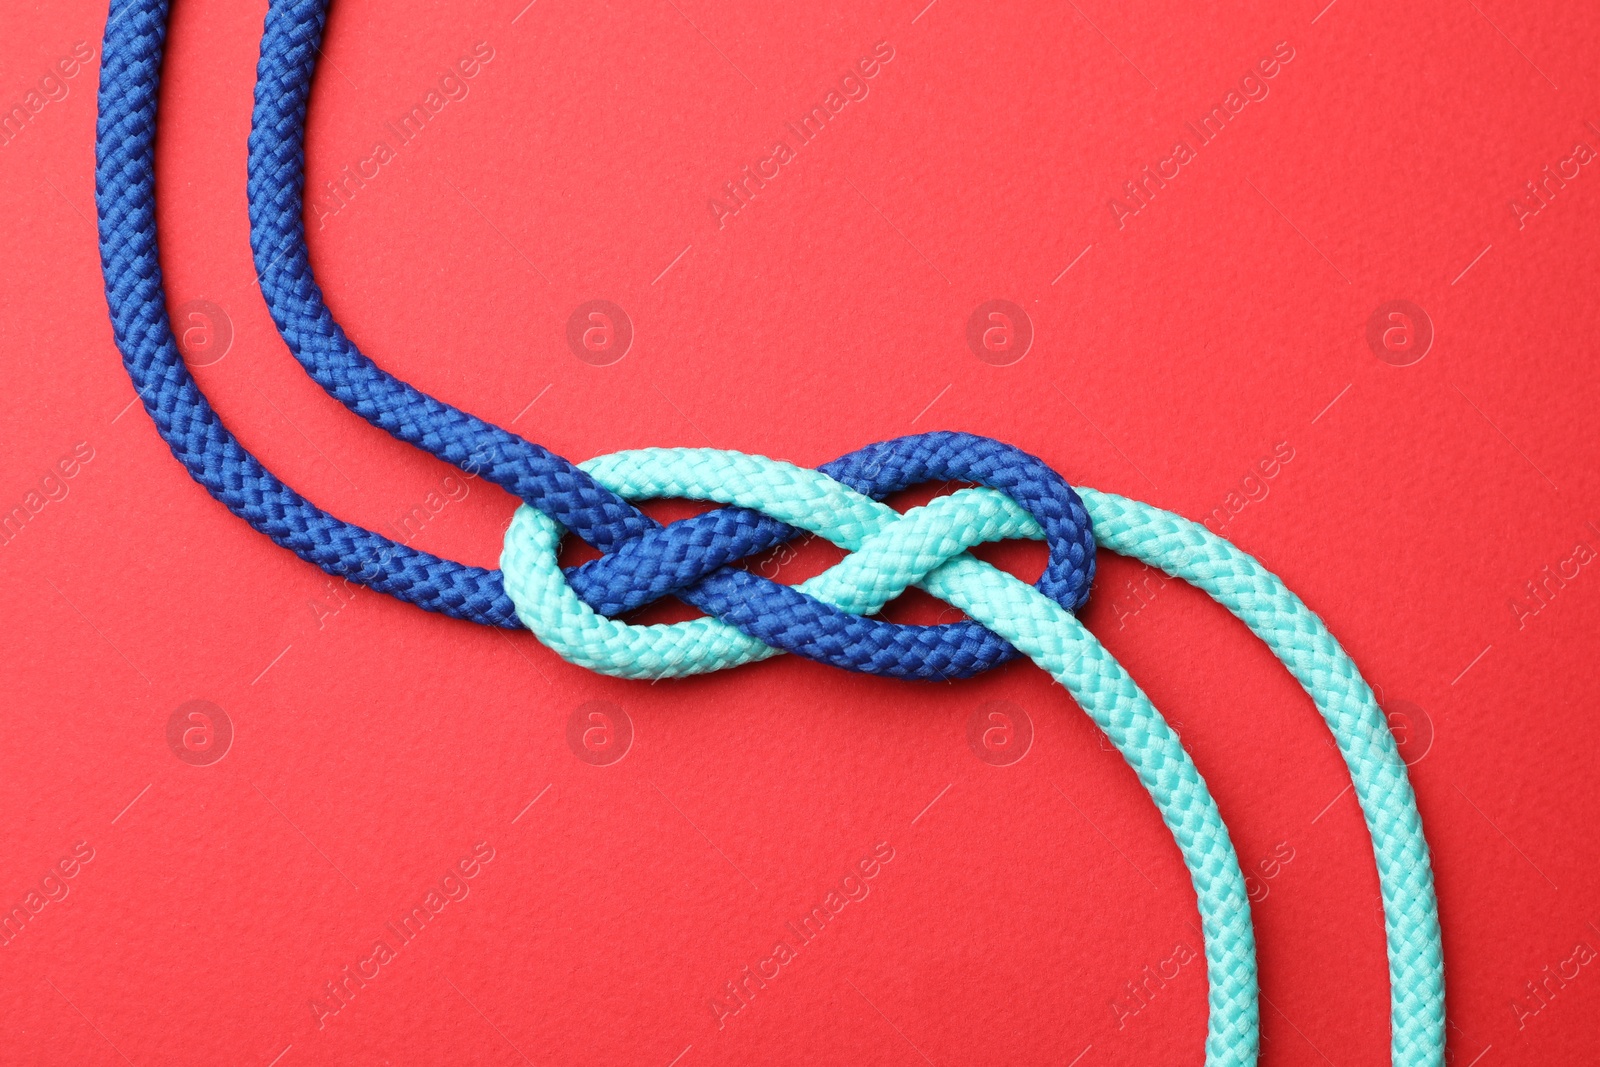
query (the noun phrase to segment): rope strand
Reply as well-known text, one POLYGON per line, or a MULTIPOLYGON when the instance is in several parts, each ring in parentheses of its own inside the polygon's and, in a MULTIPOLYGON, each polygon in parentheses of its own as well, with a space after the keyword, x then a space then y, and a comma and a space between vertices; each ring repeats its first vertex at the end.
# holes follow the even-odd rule
POLYGON ((1320 620, 1256 561, 1192 522, 1131 500, 1072 487, 1040 460, 1006 444, 967 434, 932 433, 872 445, 812 471, 767 459, 711 450, 644 450, 576 464, 419 391, 382 371, 350 342, 328 309, 310 268, 303 221, 304 127, 328 0, 271 0, 265 22, 249 157, 251 236, 264 297, 291 351, 315 380, 354 412, 403 440, 500 485, 525 500, 508 531, 500 571, 471 567, 410 548, 321 511, 275 477, 232 436, 201 393, 178 352, 165 307, 154 215, 157 92, 167 16, 167 0, 113 0, 102 58, 96 175, 103 271, 116 341, 142 402, 176 457, 213 496, 277 543, 327 571, 443 614, 504 627, 526 625, 563 657, 629 678, 674 676, 722 668, 787 651, 845 668, 903 678, 963 678, 1025 653, 1063 683, 1123 753, 1157 804, 1190 870, 1203 925, 1209 994, 1207 1064, 1253 1064, 1259 1029, 1254 941, 1241 872, 1216 804, 1180 742, 1125 671, 1073 617, 1092 584, 1095 544, 1142 559, 1207 591, 1260 635, 1311 695, 1340 746, 1372 838, 1382 893, 1390 969, 1393 1064, 1436 1067, 1443 1062, 1443 967, 1430 861, 1406 769, 1369 688, 1320 620), (833 569, 793 589, 760 578, 734 565, 799 535, 813 530, 853 553, 833 569), (971 544, 1013 537, 1045 538, 1050 562, 1033 588, 966 555, 971 544), (869 616, 913 583, 961 608, 969 619, 937 627, 898 626, 869 616), (708 617, 670 626, 634 627, 610 618, 671 594, 705 609, 708 617), (631 500, 662 495, 717 500, 730 506, 662 527, 639 511, 631 500), (979 484, 901 516, 879 501, 903 487, 937 478, 979 484), (568 529, 604 554, 565 573, 556 564, 556 545, 568 529))

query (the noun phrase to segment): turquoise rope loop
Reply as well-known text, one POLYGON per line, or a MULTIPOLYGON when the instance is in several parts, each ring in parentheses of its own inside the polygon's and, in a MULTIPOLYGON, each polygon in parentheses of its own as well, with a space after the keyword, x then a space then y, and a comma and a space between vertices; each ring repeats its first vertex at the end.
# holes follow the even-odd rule
MULTIPOLYGON (((842 563, 803 584, 808 593, 856 611, 874 611, 911 584, 945 599, 1009 640, 1062 682, 1134 767, 1175 835, 1195 885, 1203 923, 1210 994, 1207 1064, 1254 1062, 1257 1036, 1254 948, 1247 903, 1236 898, 1237 861, 1209 791, 1170 730, 1122 668, 1074 618, 1018 581, 964 553, 973 544, 1013 537, 1040 537, 1037 525, 1002 495, 983 489, 963 490, 901 515, 815 472, 764 458, 706 449, 651 449, 599 457, 582 465, 600 483, 629 498, 688 497, 752 507, 806 528, 853 552, 842 563)), ((1429 855, 1405 766, 1372 691, 1319 618, 1257 561, 1199 525, 1147 504, 1088 489, 1079 489, 1101 547, 1148 563, 1209 593, 1262 638, 1307 691, 1335 737, 1371 835, 1383 899, 1390 982, 1392 1063, 1406 1067, 1438 1067, 1444 1060, 1444 999, 1441 942, 1429 855)), ((673 677, 736 666, 775 652, 710 618, 663 626, 630 626, 595 614, 567 589, 554 560, 562 529, 542 513, 523 506, 508 529, 501 559, 507 591, 525 625, 562 656, 600 671, 631 677, 673 677)))
MULTIPOLYGON (((1124 757, 1149 792, 1184 857, 1200 912, 1208 984, 1207 1067, 1242 1067, 1257 1061, 1260 1011, 1256 1002, 1256 946, 1244 876, 1215 800, 1180 741, 1133 679, 1074 615, 1024 582, 966 554, 968 546, 1010 537, 1044 537, 1037 523, 1001 492, 965 489, 902 514, 817 472, 759 456, 702 448, 648 448, 593 459, 580 465, 595 481, 628 499, 687 498, 751 508, 830 540, 852 554, 799 588, 854 613, 873 613, 913 584, 950 603, 1013 644, 1064 685, 1124 757)), ((500 560, 506 588, 525 626, 567 661, 623 678, 678 678, 764 659, 776 651, 713 617, 654 625, 631 625, 596 613, 569 588, 554 555, 565 531, 544 512, 522 505, 512 519, 500 560)))
MULTIPOLYGON (((1179 847, 1195 889, 1202 930, 1208 987, 1207 1067, 1241 1067, 1255 1063, 1259 1041, 1255 944, 1244 880, 1228 832, 1209 790, 1178 738, 1124 669, 1073 615, 1027 584, 964 553, 967 546, 1008 537, 1043 537, 1039 526, 1009 498, 990 489, 965 489, 902 515, 816 471, 761 457, 710 449, 648 449, 599 457, 581 466, 601 484, 630 499, 684 497, 754 508, 815 533, 854 553, 835 567, 801 585, 807 593, 853 611, 875 611, 913 583, 952 604, 1003 637, 1063 684, 1122 754, 1151 795, 1179 847)), ((506 589, 526 627, 565 659, 604 673, 631 678, 683 677, 766 658, 774 652, 718 619, 702 618, 676 624, 632 625, 597 614, 570 589, 555 559, 563 529, 544 513, 525 505, 517 510, 505 539, 501 562, 506 589)))
MULTIPOLYGON (((102 65, 96 163, 98 217, 107 296, 117 342, 145 407, 174 453, 212 494, 262 532, 316 565, 435 611, 500 626, 537 617, 542 638, 596 668, 653 677, 715 669, 765 657, 788 629, 768 625, 782 614, 759 605, 793 593, 726 566, 792 535, 754 514, 709 514, 660 531, 609 490, 715 499, 794 517, 796 526, 823 531, 856 554, 806 587, 851 615, 814 626, 813 601, 797 616, 805 650, 840 651, 840 664, 918 678, 970 673, 1022 650, 1063 681, 1135 768, 1174 834, 1194 882, 1204 929, 1210 1000, 1206 1059, 1210 1064, 1254 1062, 1258 1037, 1253 940, 1236 857, 1204 782, 1155 710, 1117 663, 1062 608, 963 553, 967 545, 1040 531, 993 492, 961 493, 904 516, 837 492, 813 473, 734 454, 663 452, 608 457, 584 469, 615 463, 616 485, 604 489, 558 456, 463 414, 383 374, 351 346, 321 300, 300 233, 304 119, 327 0, 274 0, 269 6, 251 148, 252 235, 262 259, 262 291, 293 352, 335 397, 394 435, 479 472, 553 512, 612 554, 586 566, 612 575, 591 592, 616 612, 673 591, 690 600, 721 582, 718 616, 764 627, 753 637, 697 621, 658 637, 573 608, 572 591, 552 564, 561 527, 520 512, 507 539, 506 558, 522 570, 504 576, 429 555, 334 518, 297 495, 243 449, 203 398, 177 350, 165 311, 155 221, 154 153, 157 89, 167 16, 167 0, 111 0, 102 65), (843 635, 910 583, 962 607, 985 631, 893 629, 893 647, 843 635), (630 537, 656 548, 627 550, 630 537)), ((1083 491, 1100 545, 1140 558, 1209 592, 1262 637, 1312 696, 1338 742, 1372 839, 1382 895, 1390 972, 1393 1063, 1406 1067, 1436 1067, 1443 1062, 1444 995, 1439 930, 1428 852, 1405 768, 1368 687, 1321 622, 1257 562, 1191 523, 1131 500, 1083 491)), ((988 472, 1019 501, 1030 457, 992 442, 971 443, 988 472)), ((1085 586, 1094 546, 1076 525, 1060 545, 1083 554, 1085 586)), ((947 454, 950 435, 928 434, 916 470, 947 454)), ((1043 512, 1047 524, 1078 508, 1066 491, 1067 507, 1043 512)), ((1081 588, 1063 588, 1062 602, 1081 603, 1081 588)), ((873 468, 860 452, 849 462, 873 468)), ((882 486, 885 493, 917 479, 882 486)))

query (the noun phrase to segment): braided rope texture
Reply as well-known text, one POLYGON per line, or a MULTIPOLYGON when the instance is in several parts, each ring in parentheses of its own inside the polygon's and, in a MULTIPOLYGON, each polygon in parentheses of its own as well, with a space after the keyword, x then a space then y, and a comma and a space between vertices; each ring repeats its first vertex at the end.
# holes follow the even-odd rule
MULTIPOLYGON (((622 611, 670 594, 746 626, 762 641, 841 666, 894 677, 938 680, 971 676, 1016 656, 1016 650, 972 621, 915 628, 847 614, 728 564, 791 539, 797 531, 752 512, 722 511, 663 528, 560 457, 429 398, 382 372, 345 340, 310 276, 299 209, 304 154, 293 140, 295 198, 284 224, 298 236, 298 254, 263 268, 263 290, 293 346, 292 326, 309 317, 356 371, 344 369, 316 344, 294 348, 315 377, 349 403, 387 382, 418 408, 375 422, 542 505, 565 521, 580 523, 590 542, 610 554, 574 571, 573 583, 601 610, 622 611), (460 450, 453 446, 481 431, 492 443, 460 450)), ((498 626, 520 625, 497 572, 438 558, 329 515, 284 484, 243 447, 215 414, 179 355, 164 302, 155 225, 154 145, 158 83, 167 12, 165 0, 117 0, 107 23, 101 77, 96 180, 103 269, 116 340, 140 399, 174 454, 209 492, 258 531, 329 573, 370 586, 432 611, 498 626)), ((1049 467, 1005 445, 969 435, 938 434, 875 445, 827 465, 836 476, 878 497, 930 478, 968 478, 1006 489, 1031 504, 1052 532, 1051 559, 1039 587, 1074 609, 1086 599, 1093 573, 1093 539, 1077 497, 1049 467)), ((316 47, 303 43, 289 51, 313 55, 316 47)))
MULTIPOLYGON (((854 553, 802 587, 853 611, 874 612, 912 583, 948 601, 1005 636, 1059 680, 1118 745, 1147 786, 1183 849, 1185 814, 1166 810, 1175 797, 1140 769, 1150 752, 1122 747, 1116 714, 1142 715, 1149 703, 1129 678, 1119 711, 1095 703, 1104 689, 1119 687, 1120 665, 1061 661, 1062 640, 1101 647, 1048 601, 1016 596, 1017 581, 965 555, 964 548, 987 541, 1042 534, 1016 505, 987 490, 963 490, 901 515, 813 472, 767 459, 713 450, 649 450, 598 457, 582 465, 597 479, 637 499, 660 496, 712 499, 770 511, 854 553)), ((1345 759, 1373 844, 1380 882, 1390 974, 1392 1063, 1409 1067, 1439 1067, 1445 1054, 1442 944, 1429 854, 1411 785, 1384 715, 1356 667, 1319 619, 1278 579, 1247 554, 1193 522, 1139 502, 1086 488, 1081 493, 1102 547, 1144 561, 1209 593, 1263 640, 1314 700, 1345 759)), ((633 627, 595 614, 566 588, 554 559, 562 530, 550 518, 524 505, 507 532, 502 562, 508 590, 529 628, 563 657, 604 673, 651 678, 712 671, 774 654, 710 618, 666 626, 633 627)), ((1208 901, 1201 887, 1210 856, 1184 851, 1206 921, 1208 901)), ((1216 1015, 1234 1006, 1212 985, 1212 1034, 1229 1026, 1216 1015)), ((1206 925, 1208 972, 1214 984, 1228 977, 1211 958, 1213 926, 1206 925)), ((1162 747, 1159 730, 1140 739, 1162 747)), ((1219 918, 1217 937, 1234 936, 1219 918)))
MULTIPOLYGON (((996 606, 1046 616, 1082 604, 1093 570, 1093 543, 1077 497, 1051 472, 1014 472, 1038 461, 1004 445, 965 435, 930 435, 877 445, 823 468, 873 499, 930 476, 971 480, 1005 489, 1031 507, 969 520, 959 534, 935 524, 922 532, 949 549, 904 556, 867 537, 856 556, 802 589, 723 586, 719 607, 744 644, 729 661, 782 648, 845 666, 903 677, 950 677, 974 673, 1023 651, 1071 675, 1074 666, 1051 659, 1078 638, 1044 639, 996 606), (872 610, 884 591, 917 579, 939 587, 938 575, 967 566, 949 555, 974 542, 1001 536, 1037 536, 1051 533, 1051 565, 1037 592, 1012 590, 985 608, 952 589, 947 597, 977 622, 911 629, 913 638, 856 640, 851 628, 872 610), (771 626, 761 597, 802 616, 799 627, 771 626), (944 630, 934 643, 920 634, 944 630)), ((297 357, 323 386, 371 422, 541 504, 608 555, 566 575, 562 587, 589 607, 613 614, 672 592, 696 603, 735 560, 780 543, 817 520, 785 523, 752 509, 729 508, 661 529, 624 500, 561 458, 440 403, 384 374, 342 336, 310 274, 301 216, 304 116, 326 2, 278 2, 269 9, 251 144, 252 241, 269 306, 297 357), (258 211, 257 199, 287 190, 293 202, 258 211), (308 328, 312 343, 296 347, 294 328, 308 328)), ((97 188, 107 292, 117 339, 139 394, 173 452, 212 494, 278 543, 321 567, 433 610, 498 625, 515 625, 516 611, 498 573, 442 560, 337 520, 298 496, 250 456, 218 420, 181 361, 165 313, 155 241, 153 152, 155 97, 166 17, 165 0, 117 0, 107 24, 97 148, 97 188)), ((1340 742, 1373 837, 1384 897, 1394 1010, 1394 1063, 1434 1064, 1442 1061, 1442 968, 1427 851, 1402 763, 1368 689, 1320 621, 1258 564, 1193 524, 1134 502, 1093 494, 1116 523, 1179 523, 1151 542, 1149 561, 1208 590, 1256 630, 1312 694, 1340 742), (1208 566, 1185 572, 1198 545, 1208 566)), ((1248 952, 1249 1011, 1243 1012, 1213 984, 1208 1063, 1222 1042, 1255 1058, 1254 943, 1248 952), (1249 1025, 1247 1034, 1218 1039, 1219 1004, 1249 1025)), ((1206 909, 1203 865, 1221 853, 1189 854, 1184 821, 1164 808, 1206 909)), ((1153 734, 1128 734, 1114 702, 1091 712, 1105 729, 1119 729, 1137 754, 1153 734)), ((1207 919, 1208 967, 1225 985, 1236 968, 1212 957, 1213 923, 1207 919)), ((1113 531, 1102 543, 1139 556, 1139 536, 1113 531)), ((1169 805, 1181 793, 1140 771, 1141 781, 1169 805)), ((1154 712, 1129 678, 1121 698, 1154 712)), ((933 510, 948 525, 970 501, 933 510)), ((1125 674, 1101 648, 1106 676, 1125 674)), ((1088 710, 1097 689, 1075 692, 1088 710)))
MULTIPOLYGON (((662 527, 560 457, 531 442, 442 402, 385 372, 351 342, 328 308, 311 268, 304 227, 304 133, 312 82, 327 11, 327 0, 272 0, 265 20, 250 141, 248 181, 252 247, 269 311, 294 356, 324 389, 358 415, 394 436, 496 484, 547 514, 605 555, 574 570, 568 581, 583 599, 602 614, 616 614, 670 594, 731 623, 762 643, 840 667, 893 677, 938 680, 971 676, 1016 656, 1016 649, 972 621, 917 628, 854 615, 728 564, 797 537, 794 527, 748 509, 725 509, 662 527)), ((1004 445, 969 435, 939 433, 878 444, 825 465, 825 473, 877 499, 920 481, 961 479, 1004 489, 1044 520, 1052 555, 1038 588, 1071 610, 1083 605, 1092 580, 1093 540, 1080 503, 1064 481, 1039 460, 1004 445)))
POLYGON ((96 198, 103 272, 114 335, 137 393, 164 440, 194 478, 228 508, 278 544, 330 573, 405 599, 428 610, 507 625, 514 616, 497 572, 453 564, 331 517, 289 488, 247 452, 216 415, 184 364, 171 330, 164 297, 156 236, 154 146, 159 77, 167 17, 166 0, 116 0, 108 16, 102 58, 96 145, 96 198))
MULTIPOLYGON (((1255 1064, 1260 1039, 1255 943, 1244 882, 1227 829, 1206 784, 1176 735, 1122 666, 1070 612, 1021 581, 964 553, 973 544, 1016 537, 1042 538, 1040 525, 1007 496, 985 489, 961 490, 903 515, 817 472, 766 458, 710 449, 648 449, 599 457, 583 465, 597 480, 634 499, 663 496, 713 500, 766 510, 852 551, 844 561, 802 585, 813 594, 849 611, 875 612, 913 583, 959 608, 1003 636, 1064 685, 1121 752, 1155 802, 1179 847, 1196 893, 1208 980, 1207 1067, 1255 1064)), ((677 677, 735 666, 775 653, 719 620, 704 618, 682 623, 635 626, 601 616, 574 594, 556 562, 562 527, 539 510, 523 504, 507 532, 501 562, 509 594, 528 628, 565 658, 603 672, 633 678, 677 677)))
POLYGON ((1391 992, 1391 1056, 1396 1067, 1439 1067, 1445 1054, 1445 999, 1442 942, 1431 861, 1414 792, 1385 716, 1359 670, 1319 618, 1279 578, 1246 553, 1198 524, 1146 504, 1085 488, 1080 492, 1093 520, 1097 541, 1109 550, 1141 560, 1210 594, 1262 639, 1309 694, 1328 725, 1346 763, 1373 845, 1382 896, 1391 992))

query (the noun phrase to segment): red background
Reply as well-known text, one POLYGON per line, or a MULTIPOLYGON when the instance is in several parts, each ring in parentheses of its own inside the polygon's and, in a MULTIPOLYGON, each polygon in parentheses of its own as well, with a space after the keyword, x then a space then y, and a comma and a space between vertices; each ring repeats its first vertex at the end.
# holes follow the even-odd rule
MULTIPOLYGON (((316 85, 308 149, 313 189, 359 161, 479 41, 494 59, 311 240, 319 277, 351 337, 396 375, 574 458, 643 445, 716 445, 814 464, 875 439, 941 427, 1015 441, 1082 483, 1204 518, 1282 443, 1294 454, 1225 528, 1319 611, 1414 737, 1407 749, 1438 874, 1453 1064, 1588 1063, 1597 1049, 1600 967, 1564 963, 1600 948, 1594 703, 1600 578, 1588 565, 1538 603, 1525 584, 1600 546, 1593 358, 1600 180, 1587 165, 1522 225, 1510 203, 1581 142, 1600 147, 1600 17, 1579 5, 1298 0, 1215 4, 634 3, 339 1, 316 85), (818 139, 721 229, 707 204, 881 40, 895 55, 818 139), (1283 41, 1295 58, 1120 229, 1108 204, 1283 41), (566 318, 594 297, 622 305, 636 332, 624 359, 596 368, 567 351, 566 318), (1036 337, 1019 363, 991 367, 966 347, 967 316, 991 298, 1024 306, 1036 337), (1374 309, 1398 298, 1421 306, 1436 335, 1420 362, 1390 366, 1365 341, 1374 309), (1526 986, 1565 966, 1579 974, 1536 1001, 1526 986)), ((949 686, 874 681, 787 659, 684 683, 621 683, 564 664, 534 641, 426 614, 366 590, 341 606, 324 577, 234 519, 181 471, 134 400, 108 329, 92 220, 94 100, 103 5, 10 2, 0 16, 0 103, 18 103, 82 39, 95 58, 0 151, 2 509, 20 507, 79 441, 94 454, 0 550, 7 712, 0 720, 0 906, 19 907, 79 841, 94 855, 0 952, 0 1061, 22 1064, 277 1064, 1200 1063, 1205 1023, 1201 968, 1188 966, 1119 1026, 1116 998, 1181 945, 1199 950, 1192 894, 1177 852, 1136 780, 1062 691, 1026 662, 949 686), (895 850, 870 887, 720 1030, 710 1002, 881 841, 895 850), (481 841, 495 850, 469 889, 321 1028, 309 1003, 481 841), (568 716, 597 698, 622 709, 636 734, 624 760, 593 767, 568 747, 568 716), (1021 762, 994 768, 967 745, 968 720, 993 699, 1022 708, 1037 735, 1021 762), (221 762, 190 766, 166 742, 168 717, 193 698, 221 707, 235 734, 221 762)), ((1133 600, 1141 568, 1105 557, 1087 620, 1169 716, 1213 789, 1258 899, 1264 1061, 1279 1064, 1386 1063, 1388 1002, 1375 868, 1344 768, 1311 704, 1260 644, 1203 595, 1174 583, 1133 600)), ((254 286, 244 190, 246 144, 263 5, 179 2, 162 97, 160 230, 170 299, 220 306, 233 338, 198 380, 238 436, 291 484, 344 518, 383 528, 426 501, 448 470, 371 428, 322 394, 288 355, 254 286)), ((514 501, 476 482, 429 517, 413 544, 492 565, 514 501)), ((991 556, 1031 576, 1041 557, 1023 547, 991 556)), ((780 569, 786 581, 822 565, 814 549, 780 569)), ((908 597, 899 617, 929 622, 939 609, 908 597)))

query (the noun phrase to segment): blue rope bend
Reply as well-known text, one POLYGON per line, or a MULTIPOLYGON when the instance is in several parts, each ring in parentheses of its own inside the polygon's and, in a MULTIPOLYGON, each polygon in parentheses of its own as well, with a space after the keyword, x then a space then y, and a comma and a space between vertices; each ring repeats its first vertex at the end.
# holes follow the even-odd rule
MULTIPOLYGON (((821 468, 836 483, 874 499, 929 479, 973 481, 1002 491, 1022 507, 1003 528, 1039 531, 1049 540, 1050 562, 1035 591, 993 588, 994 603, 969 598, 957 586, 935 585, 978 620, 937 627, 898 627, 845 610, 833 600, 763 580, 730 565, 796 536, 792 525, 744 508, 726 508, 663 528, 562 457, 433 399, 381 371, 349 342, 327 308, 310 270, 302 217, 304 123, 327 0, 272 0, 266 22, 250 148, 252 245, 271 312, 296 358, 325 389, 376 426, 507 489, 539 510, 522 512, 574 531, 605 555, 550 580, 575 594, 563 611, 619 641, 606 618, 673 593, 708 612, 694 633, 726 624, 735 657, 762 654, 749 640, 855 670, 909 678, 961 677, 1018 655, 1012 641, 1066 682, 1135 766, 1177 837, 1200 897, 1212 1002, 1207 1062, 1249 1063, 1256 1051, 1254 949, 1235 856, 1204 782, 1129 678, 1065 612, 1085 600, 1093 572, 1094 541, 1081 498, 1041 461, 1000 443, 964 434, 928 434, 870 446, 821 468)), ((222 425, 182 363, 166 313, 156 248, 153 143, 167 0, 113 0, 103 56, 96 172, 103 263, 114 331, 138 393, 173 453, 216 498, 278 543, 326 570, 444 614, 500 626, 517 625, 505 585, 513 576, 440 559, 339 520, 310 504, 265 469, 222 425)), ((1365 684, 1314 616, 1249 558, 1154 509, 1093 495, 1110 522, 1118 551, 1151 550, 1164 568, 1206 588, 1261 634, 1315 696, 1348 762, 1377 853, 1390 951, 1395 1064, 1434 1065, 1442 1059, 1442 967, 1426 846, 1402 763, 1365 684)), ((909 536, 912 523, 861 542, 863 559, 915 558, 898 581, 912 581, 938 558, 894 541, 909 536)), ((548 604, 536 597, 521 606, 535 616, 548 604)), ((756 492, 743 501, 766 507, 773 501, 756 492)))
MULTIPOLYGON (((249 190, 252 246, 268 308, 291 351, 315 380, 354 412, 395 436, 493 482, 542 511, 606 555, 568 573, 570 586, 596 611, 614 615, 673 594, 767 644, 840 667, 899 678, 942 679, 976 674, 1017 655, 1007 642, 970 620, 933 627, 911 627, 854 615, 729 564, 794 538, 799 531, 753 510, 728 508, 662 527, 549 450, 432 398, 379 368, 350 341, 327 307, 310 266, 303 218, 304 126, 327 8, 326 0, 272 2, 265 21, 250 145, 249 190)), ((1095 552, 1087 518, 1070 486, 1041 461, 1008 445, 966 434, 935 433, 876 444, 821 467, 829 476, 875 498, 929 480, 966 480, 1003 490, 1030 510, 1046 530, 1051 555, 1037 588, 1072 611, 1084 604, 1092 579, 1095 552)))
MULTIPOLYGON (((943 679, 977 674, 1018 654, 1006 641, 972 621, 918 628, 855 616, 729 564, 797 536, 794 528, 744 509, 726 509, 662 527, 558 455, 432 399, 382 371, 356 349, 333 319, 310 272, 301 213, 304 117, 326 4, 300 2, 269 8, 251 146, 252 240, 268 304, 294 355, 327 390, 376 425, 533 503, 606 555, 571 572, 572 587, 597 610, 619 613, 672 593, 764 642, 841 667, 900 678, 943 679)), ((163 303, 153 215, 156 93, 166 18, 165 0, 132 0, 115 4, 106 30, 97 149, 97 190, 108 301, 126 367, 145 405, 175 455, 216 498, 274 541, 328 571, 447 615, 507 627, 519 625, 498 572, 441 559, 328 515, 285 485, 246 451, 218 419, 180 358, 163 303)), ((1065 481, 1034 457, 996 441, 943 432, 887 442, 851 454, 823 468, 837 479, 876 498, 931 478, 971 480, 1006 491, 1028 507, 1048 533, 1051 555, 1037 588, 1071 610, 1083 604, 1093 577, 1093 538, 1080 502, 1065 481)))

